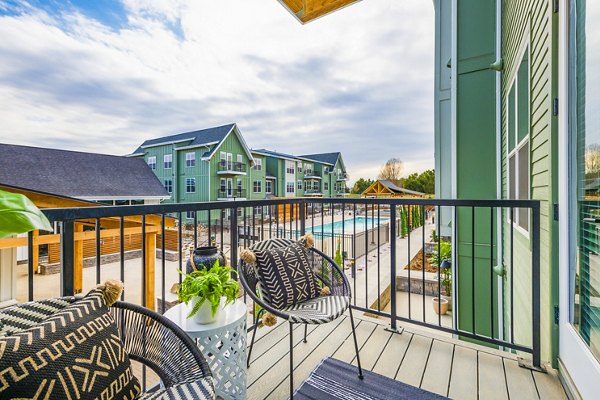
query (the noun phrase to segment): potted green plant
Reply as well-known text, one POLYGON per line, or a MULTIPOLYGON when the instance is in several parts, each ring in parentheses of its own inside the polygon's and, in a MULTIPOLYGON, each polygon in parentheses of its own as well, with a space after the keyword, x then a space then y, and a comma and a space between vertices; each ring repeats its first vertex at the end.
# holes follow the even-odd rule
POLYGON ((439 245, 439 253, 436 245, 436 248, 428 260, 431 265, 440 268, 440 282, 443 292, 440 296, 441 298, 446 300, 448 304, 448 310, 452 310, 452 250, 451 243, 447 241, 441 241, 439 245))
POLYGON ((205 324, 212 323, 217 319, 219 311, 229 304, 234 302, 238 298, 239 292, 239 286, 237 281, 231 277, 232 270, 230 267, 220 266, 218 259, 210 269, 201 269, 185 274, 178 291, 178 299, 186 304, 191 303, 191 310, 187 317, 194 318, 198 323, 205 324))
POLYGON ((53 231, 52 226, 43 213, 24 195, 0 190, 0 239, 19 234, 29 232, 35 230, 53 231))

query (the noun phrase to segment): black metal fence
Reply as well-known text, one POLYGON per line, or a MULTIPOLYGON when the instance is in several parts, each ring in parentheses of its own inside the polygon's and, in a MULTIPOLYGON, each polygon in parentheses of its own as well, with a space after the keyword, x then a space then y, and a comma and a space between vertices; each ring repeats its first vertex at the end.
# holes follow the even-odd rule
MULTIPOLYGON (((147 242, 157 235, 156 248, 165 249, 165 230, 175 230, 179 239, 177 261, 168 261, 164 251, 157 252, 155 270, 162 283, 154 296, 161 299, 156 306, 158 312, 164 312, 168 277, 174 269, 183 269, 186 257, 184 225, 195 227, 188 236, 189 245, 195 247, 200 243, 216 243, 235 265, 240 250, 258 241, 276 237, 298 238, 306 232, 314 232, 317 247, 328 254, 346 270, 353 287, 352 308, 389 321, 391 330, 398 330, 398 322, 420 325, 507 350, 531 353, 533 365, 540 367, 540 203, 532 200, 492 200, 296 198, 269 200, 55 209, 43 210, 50 220, 58 223, 61 249, 60 288, 61 295, 70 295, 83 288, 75 287, 75 245, 78 235, 92 235, 99 250, 105 225, 117 229, 120 240, 119 275, 125 286, 141 284, 141 304, 154 304, 154 299, 148 299, 146 288, 153 285, 145 271, 149 259, 154 259, 147 242), (134 282, 127 282, 124 242, 125 230, 141 234, 141 276, 134 282), (430 251, 441 254, 444 246, 452 246, 450 270, 442 270, 442 256, 426 271, 430 251), (529 232, 513 224, 511 216, 520 209, 529 210, 529 232), (445 294, 452 302, 451 316, 433 312, 441 306, 427 307, 436 299, 440 304, 445 294), (515 279, 530 288, 524 292, 515 290, 515 279), (519 243, 526 241, 526 246, 516 247, 514 235, 519 235, 519 243), (422 264, 422 269, 410 269, 413 263, 422 264), (84 225, 85 232, 76 231, 75 225, 84 225)), ((94 282, 84 282, 83 289, 102 280, 103 273, 101 252, 97 250, 94 282)), ((34 299, 34 267, 29 256, 28 296, 34 299)), ((29 248, 33 248, 33 236, 29 235, 29 248)))

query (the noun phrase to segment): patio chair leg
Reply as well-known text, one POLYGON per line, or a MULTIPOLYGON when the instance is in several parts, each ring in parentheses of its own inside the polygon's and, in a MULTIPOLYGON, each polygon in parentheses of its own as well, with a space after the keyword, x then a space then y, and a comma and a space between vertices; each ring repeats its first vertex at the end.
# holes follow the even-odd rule
POLYGON ((354 342, 356 354, 358 369, 359 373, 358 377, 362 380, 364 378, 361 365, 359 351, 357 339, 356 334, 354 321, 353 316, 352 309, 350 306, 349 311, 351 321, 352 331, 354 342))
POLYGON ((306 343, 307 343, 307 330, 308 324, 305 324, 304 334, 304 338, 303 342, 306 343))
POLYGON ((247 367, 248 369, 250 365, 251 355, 255 339, 255 337, 258 327, 258 321, 260 320, 261 316, 265 311, 264 309, 260 308, 258 313, 257 313, 255 322, 254 324, 252 337, 250 347, 248 352, 247 361, 247 367))
POLYGON ((290 331, 289 335, 290 341, 290 379, 289 377, 290 383, 290 400, 293 399, 294 388, 293 375, 294 366, 293 359, 293 325, 291 321, 289 324, 290 331))
POLYGON ((257 331, 258 319, 257 320, 254 325, 253 330, 253 332, 250 346, 247 357, 247 368, 251 367, 250 366, 251 355, 255 339, 256 331, 257 331))

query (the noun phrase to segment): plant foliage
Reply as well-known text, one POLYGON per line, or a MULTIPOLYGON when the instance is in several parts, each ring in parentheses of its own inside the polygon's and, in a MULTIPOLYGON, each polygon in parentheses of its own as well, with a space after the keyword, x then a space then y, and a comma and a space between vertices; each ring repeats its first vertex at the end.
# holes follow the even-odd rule
POLYGON ((35 230, 53 231, 52 226, 44 214, 24 195, 5 191, 0 191, 0 238, 2 238, 35 230))
POLYGON ((178 293, 178 299, 186 304, 194 297, 199 297, 200 299, 194 306, 188 316, 189 319, 196 314, 205 301, 209 301, 211 305, 212 315, 216 314, 222 297, 226 298, 226 305, 232 303, 238 298, 239 292, 239 283, 231 277, 232 270, 230 267, 220 266, 217 260, 211 269, 202 269, 186 274, 180 286, 178 293))
MULTIPOLYGON (((452 259, 452 247, 450 242, 446 241, 440 241, 439 248, 439 253, 437 245, 434 251, 431 255, 428 260, 432 266, 439 267, 444 260, 446 260, 451 263, 452 259)), ((442 268, 440 272, 442 277, 441 282, 447 296, 450 296, 452 291, 452 267, 448 268, 442 268)))

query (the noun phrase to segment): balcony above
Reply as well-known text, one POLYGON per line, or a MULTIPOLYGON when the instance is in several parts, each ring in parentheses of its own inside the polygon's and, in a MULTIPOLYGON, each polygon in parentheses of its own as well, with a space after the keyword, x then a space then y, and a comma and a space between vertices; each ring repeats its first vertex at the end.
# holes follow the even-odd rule
POLYGON ((319 197, 323 195, 321 190, 317 189, 308 189, 304 191, 304 195, 308 197, 308 196, 313 197, 319 197))
POLYGON ((322 178, 322 173, 319 171, 309 170, 305 170, 304 175, 304 179, 307 180, 321 180, 322 178))
POLYGON ((245 163, 228 161, 221 160, 219 163, 218 174, 221 175, 246 175, 247 167, 245 163))
POLYGON ((349 177, 350 176, 346 173, 341 173, 343 174, 335 174, 337 181, 348 181, 349 177))
POLYGON ((246 189, 235 188, 231 189, 219 190, 217 200, 222 201, 245 200, 246 198, 246 189))

